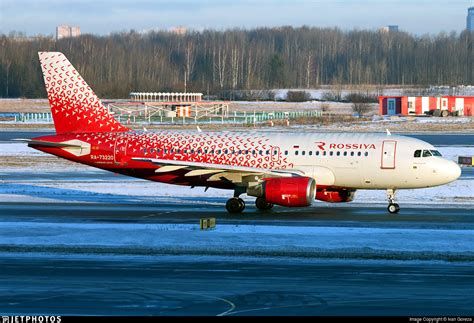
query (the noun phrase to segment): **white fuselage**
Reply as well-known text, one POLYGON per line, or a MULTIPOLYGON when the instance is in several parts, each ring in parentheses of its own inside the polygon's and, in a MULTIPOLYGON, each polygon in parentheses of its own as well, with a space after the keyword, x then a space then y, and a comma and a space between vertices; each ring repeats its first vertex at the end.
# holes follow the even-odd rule
POLYGON ((359 189, 401 189, 422 188, 442 185, 454 181, 459 177, 461 172, 459 166, 455 163, 438 156, 431 156, 423 157, 423 151, 437 151, 433 146, 420 140, 408 137, 382 134, 352 134, 303 133, 299 134, 289 133, 272 133, 266 134, 273 149, 279 149, 278 154, 287 158, 293 165, 293 169, 302 171, 308 176, 315 178, 318 185, 359 189), (415 151, 420 151, 420 157, 415 157, 415 151))

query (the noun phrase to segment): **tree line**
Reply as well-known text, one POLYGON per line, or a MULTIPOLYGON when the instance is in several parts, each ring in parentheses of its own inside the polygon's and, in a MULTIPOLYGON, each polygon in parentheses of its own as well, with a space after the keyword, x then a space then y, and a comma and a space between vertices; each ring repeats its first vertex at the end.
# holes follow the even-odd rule
POLYGON ((170 32, 151 32, 144 34, 133 31, 117 33, 106 36, 85 35, 75 38, 62 39, 57 41, 50 37, 27 38, 17 34, 0 35, 0 97, 46 97, 37 51, 62 51, 100 97, 126 98, 131 91, 171 91, 175 92, 192 91, 215 95, 224 91, 285 88, 317 88, 322 85, 413 85, 417 86, 474 84, 473 53, 473 33, 469 32, 419 36, 403 32, 390 33, 362 30, 343 31, 336 28, 278 27, 246 30, 242 29, 191 31, 183 35, 170 32))

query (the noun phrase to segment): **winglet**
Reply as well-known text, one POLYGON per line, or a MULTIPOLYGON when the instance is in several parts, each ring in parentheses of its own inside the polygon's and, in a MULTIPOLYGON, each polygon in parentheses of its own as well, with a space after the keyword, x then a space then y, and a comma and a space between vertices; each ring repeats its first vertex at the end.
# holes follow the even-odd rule
POLYGON ((387 136, 391 136, 391 133, 387 128, 386 131, 387 136))

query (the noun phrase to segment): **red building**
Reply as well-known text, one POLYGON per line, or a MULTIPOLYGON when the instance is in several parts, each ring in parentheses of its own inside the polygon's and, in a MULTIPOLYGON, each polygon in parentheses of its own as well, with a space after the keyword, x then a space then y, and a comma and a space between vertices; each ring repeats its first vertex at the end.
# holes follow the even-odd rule
POLYGON ((474 96, 451 96, 429 97, 388 96, 379 96, 379 111, 380 115, 424 115, 428 114, 432 115, 443 116, 453 115, 460 116, 474 116, 474 96))

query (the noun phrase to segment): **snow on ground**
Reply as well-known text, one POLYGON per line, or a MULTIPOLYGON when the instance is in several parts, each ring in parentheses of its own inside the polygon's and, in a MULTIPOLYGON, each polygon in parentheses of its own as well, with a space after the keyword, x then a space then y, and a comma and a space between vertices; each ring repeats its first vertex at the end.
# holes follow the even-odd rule
POLYGON ((147 255, 160 254, 176 254, 213 255, 319 257, 333 258, 392 259, 408 260, 417 259, 467 261, 474 261, 474 230, 384 228, 306 227, 271 226, 265 225, 222 225, 218 224, 214 230, 200 231, 198 225, 186 224, 162 224, 66 223, 4 222, 0 228, 0 251, 84 253, 135 254, 147 255))

